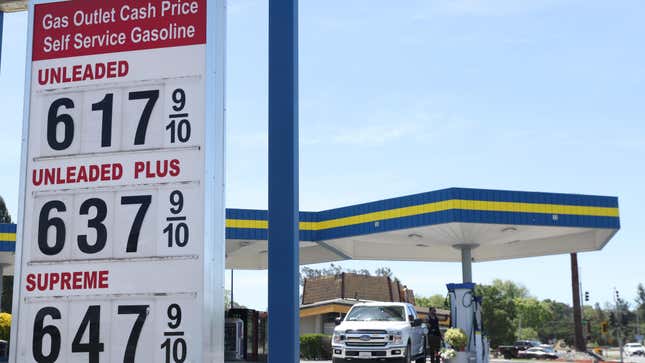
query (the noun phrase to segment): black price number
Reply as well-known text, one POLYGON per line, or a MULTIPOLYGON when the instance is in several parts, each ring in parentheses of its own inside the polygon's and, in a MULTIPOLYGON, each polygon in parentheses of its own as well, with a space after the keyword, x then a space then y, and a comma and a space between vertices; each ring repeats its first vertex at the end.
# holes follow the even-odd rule
POLYGON ((172 206, 169 210, 172 215, 166 218, 166 221, 169 222, 162 232, 167 235, 167 239, 168 247, 172 247, 175 245, 179 247, 185 247, 189 241, 189 228, 186 222, 188 217, 179 215, 182 211, 184 207, 184 200, 183 193, 177 189, 170 193, 169 201, 172 206))
MULTIPOLYGON (((70 147, 74 139, 75 129, 74 120, 71 115, 64 111, 74 109, 75 105, 73 100, 69 98, 64 97, 54 100, 51 104, 48 111, 47 120, 46 135, 48 144, 53 150, 60 151, 64 150, 70 147), (59 140, 58 128, 62 126, 62 139, 59 140)), ((146 134, 151 115, 159 97, 160 90, 146 90, 142 91, 128 92, 128 100, 132 101, 147 100, 138 121, 134 139, 134 145, 145 145, 146 134)), ((106 93, 103 99, 91 105, 91 110, 97 112, 101 112, 101 147, 110 147, 112 144, 112 134, 114 95, 113 93, 106 93)), ((184 125, 180 122, 176 127, 177 138, 182 142, 181 139, 190 139, 190 125, 184 125)))
MULTIPOLYGON (((44 203, 39 213, 37 239, 39 250, 47 256, 53 256, 59 254, 64 248, 66 236, 66 227, 63 218, 51 215, 53 211, 61 213, 67 211, 67 207, 63 201, 57 200, 52 200, 44 203), (49 240, 49 229, 53 229, 53 240, 49 240)), ((96 231, 96 239, 90 243, 88 236, 83 234, 77 236, 77 243, 80 250, 87 254, 95 254, 104 250, 107 240, 108 232, 104 222, 108 214, 108 206, 102 198, 89 198, 82 203, 79 209, 78 215, 87 215, 91 213, 95 216, 87 221, 87 227, 96 231)), ((137 252, 140 233, 144 220, 152 200, 151 195, 136 195, 132 196, 122 196, 120 205, 140 205, 138 210, 131 226, 126 247, 126 252, 131 253, 137 252)), ((183 239, 183 234, 177 234, 183 239)), ((186 230, 186 240, 188 235, 186 230)))
POLYGON ((73 100, 69 98, 60 98, 53 101, 48 110, 47 125, 47 142, 52 149, 59 151, 67 149, 72 144, 74 136, 74 122, 70 114, 60 113, 59 115, 60 108, 71 109, 75 107, 73 100), (57 130, 60 124, 63 128, 63 139, 59 141, 57 137, 57 130))
MULTIPOLYGON (((58 359, 61 348, 61 332, 55 325, 45 325, 45 318, 49 317, 53 320, 62 320, 60 311, 54 307, 44 307, 38 311, 35 317, 33 330, 32 353, 34 360, 39 363, 53 363, 58 359), (43 352, 43 342, 47 339, 50 343, 49 352, 43 352)), ((100 305, 90 305, 87 310, 76 332, 71 345, 71 352, 76 353, 88 353, 88 363, 99 363, 100 354, 105 348, 100 338, 100 305), (88 342, 81 342, 86 335, 88 342)), ((139 338, 148 314, 149 305, 120 305, 118 309, 118 315, 137 315, 136 319, 131 329, 124 355, 123 363, 134 363, 139 338)))
POLYGON ((181 307, 177 304, 170 304, 167 310, 169 321, 167 325, 172 330, 164 332, 164 336, 167 337, 161 345, 161 349, 165 350, 165 363, 169 363, 173 362, 178 363, 182 363, 186 360, 187 352, 187 345, 185 340, 183 337, 185 332, 177 330, 181 324, 182 314, 181 307))
POLYGON ((174 113, 169 114, 170 121, 166 126, 166 130, 170 132, 170 142, 174 144, 175 142, 185 143, 189 141, 191 136, 191 125, 188 118, 190 114, 181 112, 184 110, 186 103, 186 95, 184 90, 180 88, 173 90, 172 96, 172 100, 174 104, 172 107, 174 113))
POLYGON ((104 351, 104 344, 100 342, 100 305, 91 305, 88 309, 76 333, 72 343, 72 352, 77 353, 81 353, 88 352, 88 363, 99 363, 99 356, 100 352, 104 351), (85 334, 85 332, 89 327, 88 342, 86 343, 80 342, 85 334))

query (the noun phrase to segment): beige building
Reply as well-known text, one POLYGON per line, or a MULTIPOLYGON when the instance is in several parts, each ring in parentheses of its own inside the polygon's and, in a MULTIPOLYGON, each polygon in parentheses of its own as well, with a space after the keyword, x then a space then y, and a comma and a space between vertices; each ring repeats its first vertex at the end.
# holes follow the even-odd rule
MULTIPOLYGON (((415 303, 413 291, 398 281, 382 276, 371 276, 349 273, 344 273, 337 275, 305 280, 300 310, 300 334, 322 333, 330 335, 333 331, 336 317, 343 317, 353 305, 359 302, 375 301, 415 303)), ((443 327, 449 327, 449 310, 437 309, 437 314, 443 327)), ((427 318, 429 308, 414 306, 421 319, 427 318)))

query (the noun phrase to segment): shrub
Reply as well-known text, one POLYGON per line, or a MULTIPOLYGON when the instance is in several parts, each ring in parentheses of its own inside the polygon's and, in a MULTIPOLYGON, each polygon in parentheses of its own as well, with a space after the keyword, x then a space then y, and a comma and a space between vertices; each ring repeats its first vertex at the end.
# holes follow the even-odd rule
POLYGON ((11 314, 7 313, 0 313, 0 339, 4 340, 9 341, 10 333, 11 322, 12 318, 11 314))
POLYGON ((302 358, 314 360, 318 359, 323 360, 327 360, 331 359, 331 337, 323 334, 306 334, 301 336, 300 337, 300 354, 302 358))
POLYGON ((458 328, 450 328, 445 332, 444 337, 445 342, 453 348, 459 351, 463 351, 467 343, 467 338, 463 330, 458 328))

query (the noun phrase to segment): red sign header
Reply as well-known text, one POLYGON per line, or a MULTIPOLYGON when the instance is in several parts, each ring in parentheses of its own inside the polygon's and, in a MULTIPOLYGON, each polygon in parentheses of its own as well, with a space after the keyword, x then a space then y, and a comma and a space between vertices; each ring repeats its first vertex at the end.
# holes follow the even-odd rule
POLYGON ((33 49, 33 61, 128 51, 201 44, 206 43, 206 0, 149 0, 143 1, 121 0, 97 1, 74 0, 35 5, 33 49))

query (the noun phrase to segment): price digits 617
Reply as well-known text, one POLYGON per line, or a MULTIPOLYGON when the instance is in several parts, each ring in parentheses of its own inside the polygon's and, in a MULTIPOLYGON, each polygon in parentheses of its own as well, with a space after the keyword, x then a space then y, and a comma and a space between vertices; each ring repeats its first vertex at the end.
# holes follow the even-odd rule
MULTIPOLYGON (((46 127, 46 135, 47 143, 52 150, 63 151, 69 148, 74 142, 76 126, 72 115, 64 112, 76 108, 74 100, 68 97, 61 97, 52 101, 48 109, 46 127)), ((187 103, 186 91, 182 88, 175 88, 171 94, 173 113, 169 114, 165 129, 168 135, 170 144, 183 144, 189 142, 191 138, 191 124, 189 120, 189 115, 184 109, 187 103)), ((156 89, 133 91, 128 93, 128 100, 132 102, 146 101, 143 110, 139 116, 135 133, 132 137, 132 145, 136 146, 145 145, 148 126, 152 114, 160 95, 160 90, 156 89)), ((106 93, 103 99, 91 105, 92 112, 101 112, 100 136, 100 148, 112 147, 112 137, 114 102, 114 93, 106 93)))

